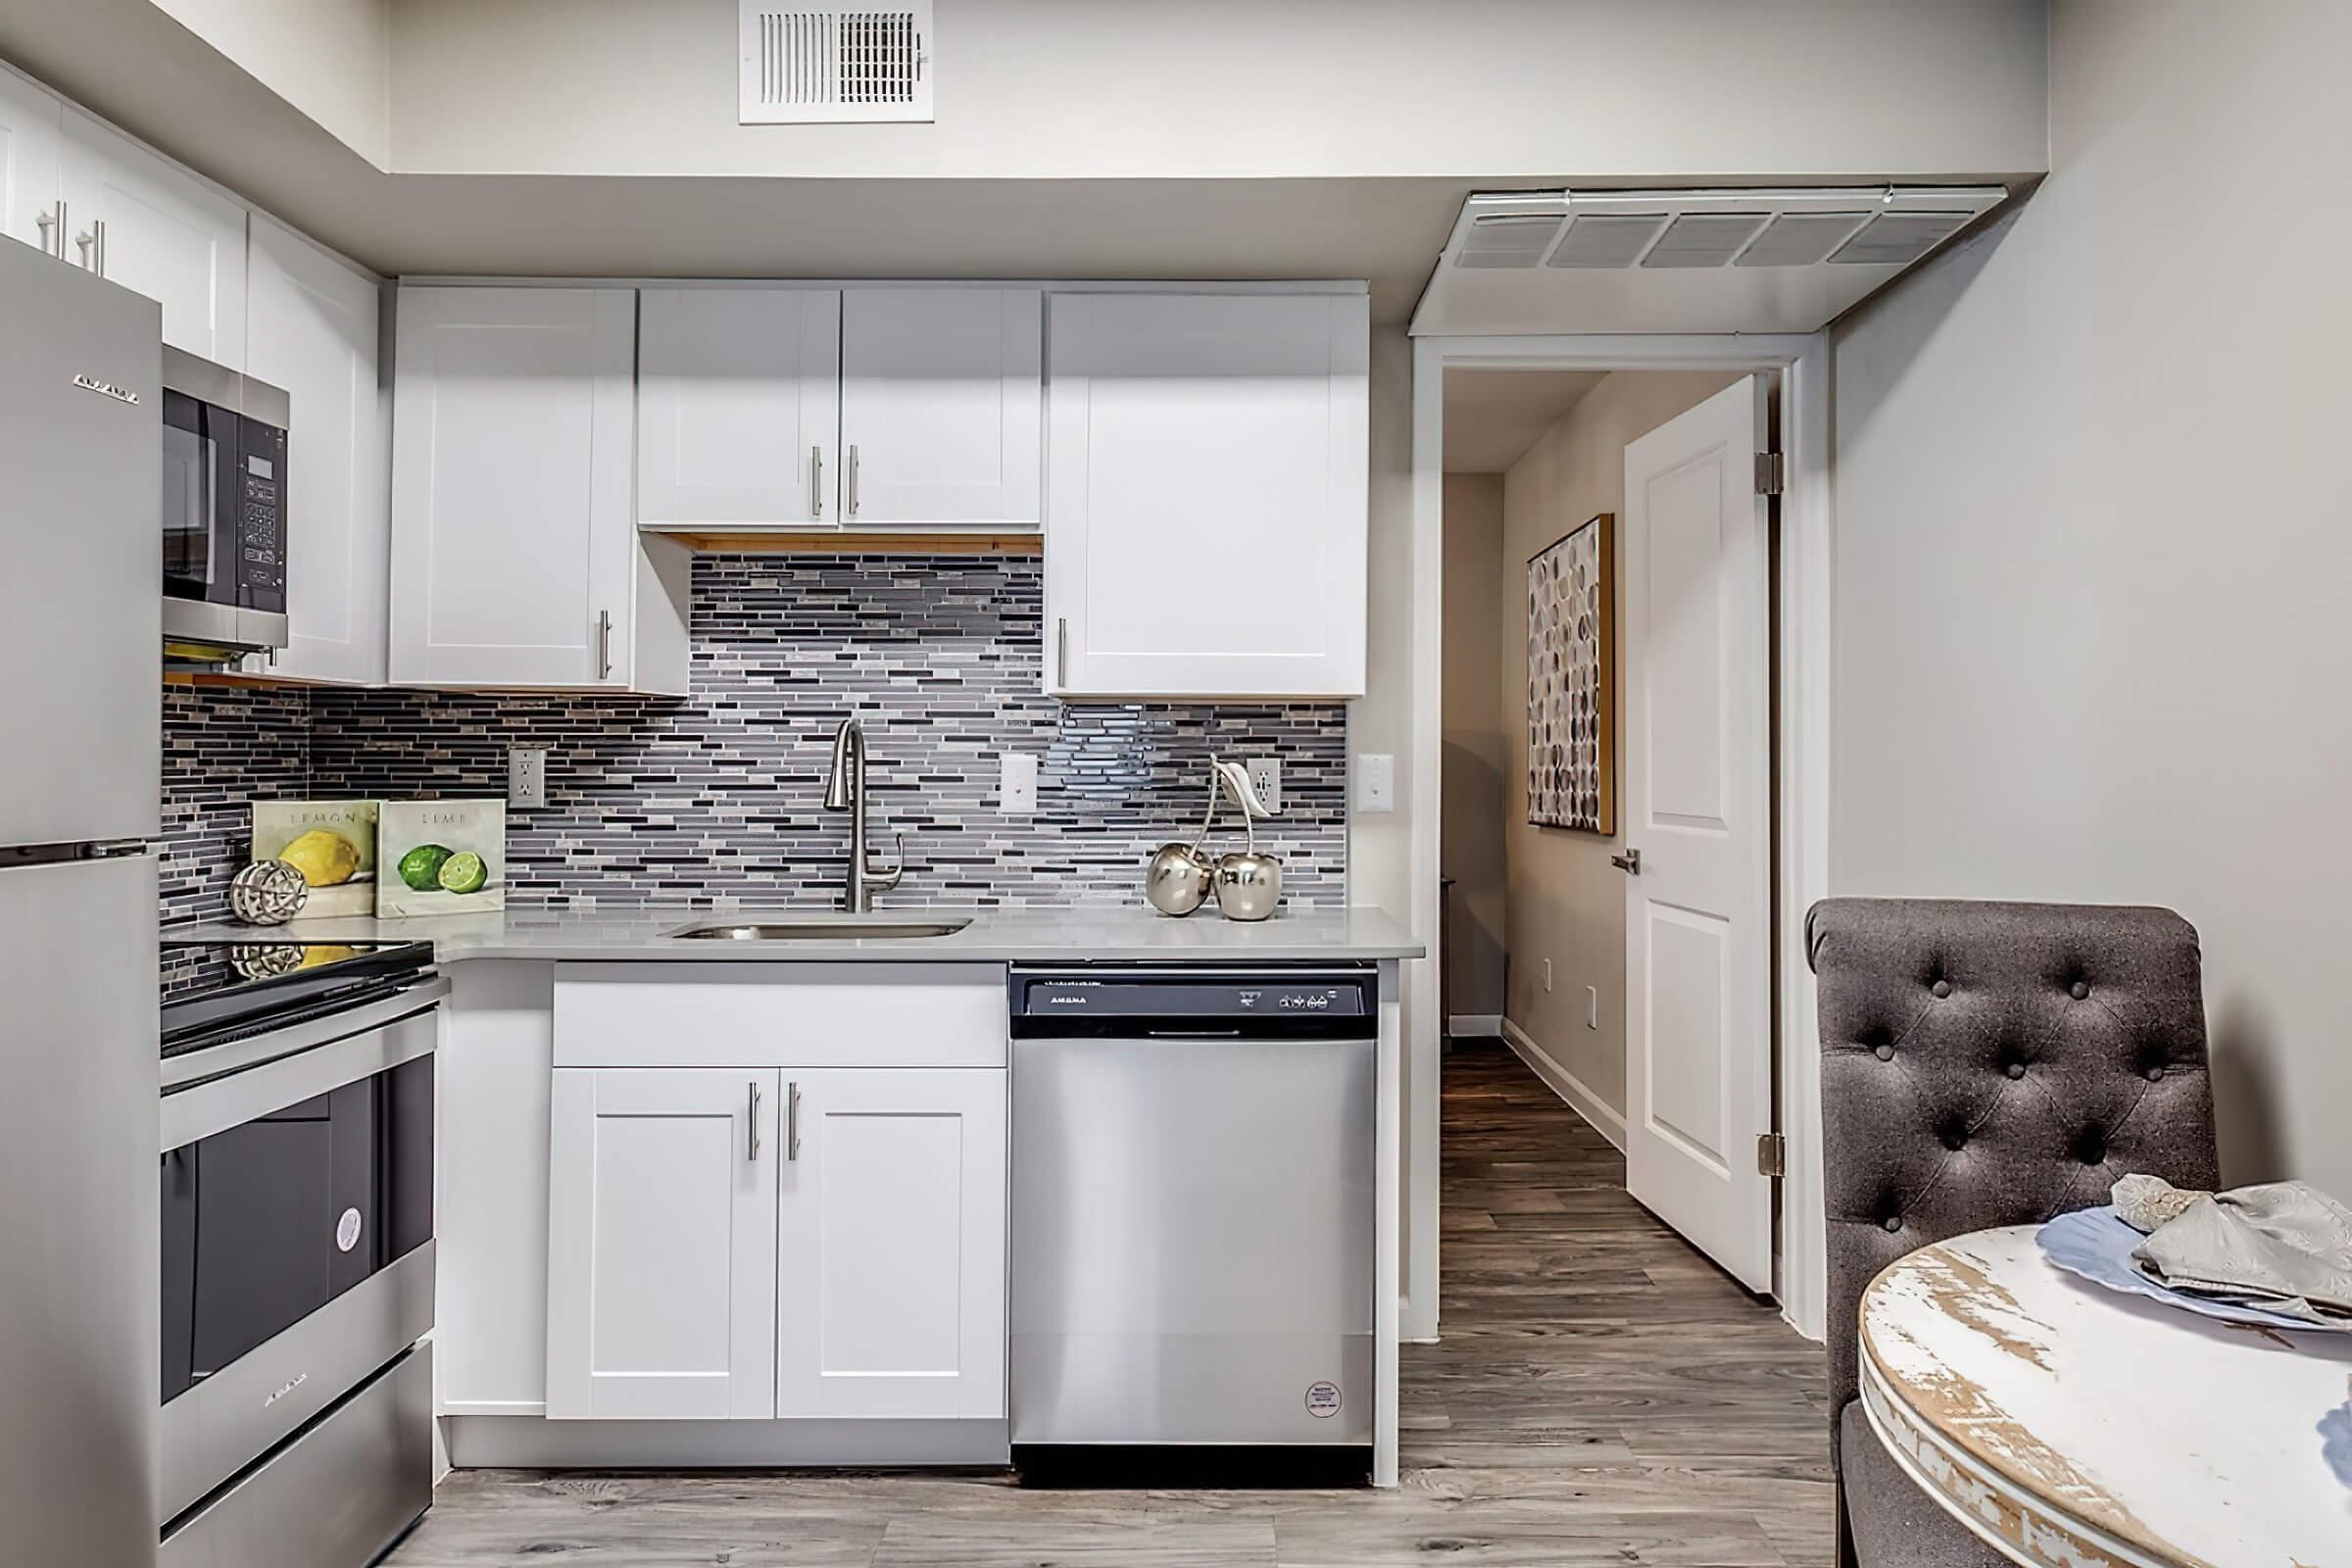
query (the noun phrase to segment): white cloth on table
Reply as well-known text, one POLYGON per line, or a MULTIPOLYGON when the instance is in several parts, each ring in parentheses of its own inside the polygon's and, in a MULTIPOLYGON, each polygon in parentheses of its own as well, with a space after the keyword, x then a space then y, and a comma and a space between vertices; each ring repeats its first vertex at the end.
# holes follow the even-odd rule
POLYGON ((2151 1177, 2129 1177, 2116 1185, 2114 1199, 2119 1214, 2136 1225, 2156 1221, 2132 1256, 2141 1271, 2164 1286, 2324 1324, 2352 1318, 2352 1210, 2307 1183, 2291 1181, 2251 1186, 2218 1194, 2183 1194, 2151 1177))

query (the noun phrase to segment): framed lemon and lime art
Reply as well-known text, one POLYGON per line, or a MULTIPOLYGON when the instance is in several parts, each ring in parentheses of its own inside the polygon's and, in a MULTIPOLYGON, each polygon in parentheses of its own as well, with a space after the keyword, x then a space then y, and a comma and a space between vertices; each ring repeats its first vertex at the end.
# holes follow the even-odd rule
POLYGON ((376 881, 375 913, 380 917, 489 912, 504 909, 506 876, 506 803, 503 798, 383 803, 381 807, 379 834, 382 870, 376 881))
POLYGON ((370 914, 376 907, 379 806, 375 800, 355 801, 256 801, 251 806, 250 860, 281 859, 295 866, 309 887, 300 911, 303 916, 370 914))

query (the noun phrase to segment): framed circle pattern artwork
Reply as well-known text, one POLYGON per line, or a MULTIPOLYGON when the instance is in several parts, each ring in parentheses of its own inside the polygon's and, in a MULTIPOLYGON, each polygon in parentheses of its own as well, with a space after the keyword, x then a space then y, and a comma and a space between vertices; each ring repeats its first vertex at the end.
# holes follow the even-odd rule
POLYGON ((1607 835, 1616 827, 1614 613, 1614 514, 1601 513, 1529 561, 1527 621, 1527 785, 1529 822, 1607 835))

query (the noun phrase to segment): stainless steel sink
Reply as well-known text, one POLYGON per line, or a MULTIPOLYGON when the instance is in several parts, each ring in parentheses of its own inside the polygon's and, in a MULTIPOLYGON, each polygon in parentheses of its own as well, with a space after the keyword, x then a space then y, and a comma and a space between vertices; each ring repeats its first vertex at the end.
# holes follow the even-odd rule
POLYGON ((665 933, 667 939, 747 942, 767 942, 934 939, 955 934, 970 925, 968 917, 928 920, 886 920, 845 915, 836 917, 814 916, 795 918, 739 918, 696 923, 665 933))

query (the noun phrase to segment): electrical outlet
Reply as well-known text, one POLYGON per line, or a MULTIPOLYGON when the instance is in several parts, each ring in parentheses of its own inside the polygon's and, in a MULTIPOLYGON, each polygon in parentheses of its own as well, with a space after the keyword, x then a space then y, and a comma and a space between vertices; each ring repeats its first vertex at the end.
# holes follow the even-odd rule
POLYGON ((548 751, 546 747, 511 746, 508 753, 509 772, 507 795, 510 807, 521 808, 542 808, 546 807, 546 765, 548 751))
POLYGON ((1552 961, 1548 958, 1543 959, 1542 974, 1544 991, 1549 995, 1553 990, 1553 970, 1552 961))
POLYGON ((1586 988, 1587 1007, 1587 1027, 1591 1030, 1598 1030, 1598 1000, 1596 987, 1589 986, 1586 988))
POLYGON ((1001 756, 1001 810, 1007 815, 1033 815, 1037 809, 1039 759, 1031 754, 1005 753, 1001 756))
POLYGON ((1255 758, 1248 760, 1247 768, 1252 788, 1259 802, 1269 813, 1278 813, 1281 809, 1281 762, 1277 758, 1255 758))
POLYGON ((1393 754, 1358 754, 1355 759, 1355 806, 1357 810, 1367 813, 1386 812, 1395 810, 1395 759, 1393 754))

